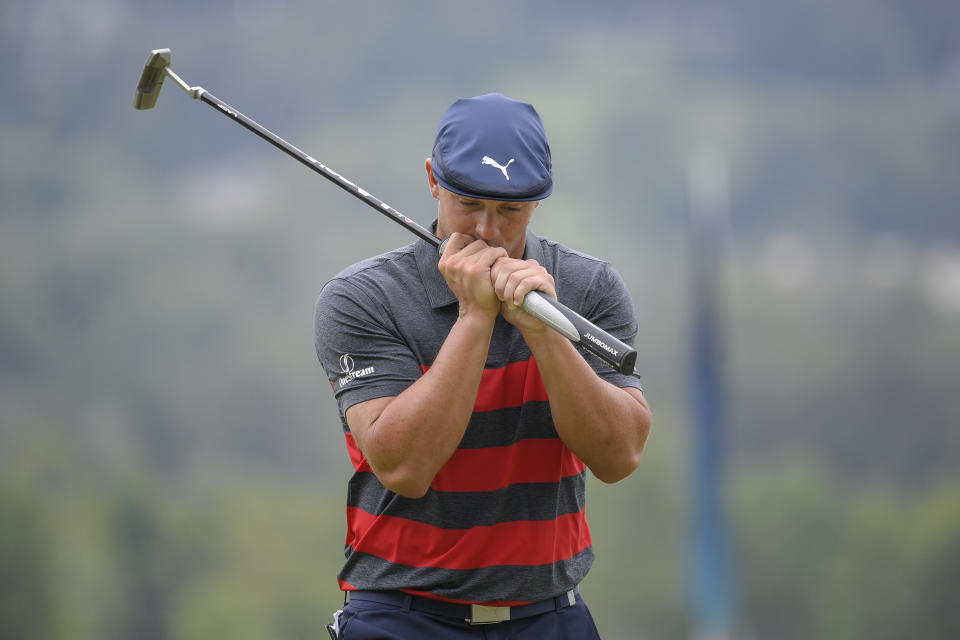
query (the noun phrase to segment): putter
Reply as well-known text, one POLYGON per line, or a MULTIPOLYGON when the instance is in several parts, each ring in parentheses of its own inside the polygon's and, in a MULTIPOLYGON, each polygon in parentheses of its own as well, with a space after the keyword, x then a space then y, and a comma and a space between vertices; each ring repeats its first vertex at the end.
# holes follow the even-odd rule
MULTIPOLYGON (((403 214, 219 99, 201 87, 189 85, 170 68, 171 49, 154 49, 148 56, 136 90, 133 105, 138 110, 152 109, 156 104, 165 77, 169 77, 191 97, 206 103, 313 170, 411 232, 437 248, 441 256, 446 245, 429 230, 403 214)), ((560 303, 536 291, 527 294, 521 306, 528 313, 536 317, 572 342, 583 351, 591 354, 623 374, 639 376, 635 369, 637 351, 560 303)))

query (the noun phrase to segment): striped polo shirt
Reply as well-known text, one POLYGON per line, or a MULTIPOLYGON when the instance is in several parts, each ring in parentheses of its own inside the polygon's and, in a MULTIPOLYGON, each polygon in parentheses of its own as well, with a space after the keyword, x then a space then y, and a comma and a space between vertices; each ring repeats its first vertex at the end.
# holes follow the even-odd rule
MULTIPOLYGON (((342 590, 399 590, 446 600, 503 605, 545 600, 570 590, 584 578, 593 561, 590 533, 585 516, 586 466, 560 441, 551 418, 549 402, 537 365, 518 330, 498 316, 472 417, 458 449, 436 476, 424 498, 408 499, 387 490, 377 479, 351 435, 345 416, 348 407, 365 400, 399 395, 429 369, 458 315, 457 301, 437 267, 437 250, 421 239, 407 246, 357 263, 338 274, 321 291, 315 313, 315 346, 338 403, 341 424, 353 469, 347 491, 345 564, 338 577, 342 590)), ((630 345, 637 335, 637 325, 628 291, 619 275, 606 263, 528 232, 524 258, 537 260, 554 277, 559 301, 630 345)), ((641 386, 635 377, 625 376, 587 354, 596 373, 617 386, 641 386)))

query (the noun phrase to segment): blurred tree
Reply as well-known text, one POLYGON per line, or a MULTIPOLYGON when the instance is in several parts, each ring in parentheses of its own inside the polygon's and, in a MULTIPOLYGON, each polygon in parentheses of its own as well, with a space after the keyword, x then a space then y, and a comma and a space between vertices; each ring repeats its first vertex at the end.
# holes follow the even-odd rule
POLYGON ((931 493, 916 509, 912 524, 908 550, 917 563, 916 608, 914 619, 916 625, 913 636, 939 640, 960 638, 960 609, 957 605, 958 586, 960 582, 960 485, 948 484, 931 493), (923 633, 916 633, 921 628, 923 633))
POLYGON ((929 638, 929 622, 916 617, 917 576, 907 559, 905 542, 913 525, 912 508, 906 501, 896 499, 894 493, 884 489, 874 489, 852 498, 849 509, 843 509, 836 545, 825 550, 822 582, 816 592, 819 628, 816 636, 824 638, 859 638, 877 640, 899 640, 910 637, 929 638))
POLYGON ((39 509, 24 495, 0 488, 0 638, 43 640, 52 638, 55 627, 56 605, 54 594, 54 572, 51 562, 51 550, 45 521, 39 509))
POLYGON ((148 506, 129 499, 119 506, 114 517, 114 531, 122 584, 121 588, 122 602, 112 637, 118 639, 167 640, 171 637, 169 623, 172 602, 175 596, 168 550, 155 512, 148 506))
MULTIPOLYGON (((174 637, 172 626, 174 608, 183 589, 200 572, 204 570, 210 547, 215 544, 212 533, 215 529, 202 538, 185 538, 169 521, 173 516, 167 513, 170 509, 151 497, 135 494, 119 496, 112 519, 114 543, 119 572, 121 599, 110 637, 120 640, 167 640, 174 637)), ((209 519, 201 512, 189 511, 187 516, 192 523, 208 523, 209 519)))
POLYGON ((733 477, 731 492, 732 521, 739 611, 738 620, 744 636, 785 640, 802 640, 817 637, 819 594, 824 584, 827 561, 834 551, 842 507, 836 500, 834 490, 826 474, 813 464, 798 462, 782 465, 775 469, 742 471, 733 477))
POLYGON ((178 640, 204 640, 209 638, 297 640, 325 636, 324 627, 333 611, 342 605, 342 598, 335 579, 342 558, 344 523, 331 515, 343 510, 339 491, 323 495, 294 486, 265 484, 258 487, 249 486, 235 491, 225 490, 220 493, 215 507, 206 510, 211 523, 196 532, 207 535, 212 544, 208 558, 209 567, 184 590, 171 619, 178 640))

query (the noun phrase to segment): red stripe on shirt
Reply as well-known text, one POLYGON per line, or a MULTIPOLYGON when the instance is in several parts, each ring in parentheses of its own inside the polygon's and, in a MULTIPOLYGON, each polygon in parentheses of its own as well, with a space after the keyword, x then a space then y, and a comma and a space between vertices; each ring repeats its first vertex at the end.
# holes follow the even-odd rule
MULTIPOLYGON (((539 401, 548 401, 547 393, 535 360, 531 357, 528 361, 512 363, 498 369, 487 369, 483 371, 473 412, 484 412, 505 408, 518 407, 528 402, 539 401)), ((422 370, 425 374, 430 367, 421 365, 422 370)))
POLYGON ((355 507, 347 507, 348 532, 346 541, 356 552, 367 553, 397 564, 418 567, 433 567, 458 570, 466 570, 505 565, 526 566, 556 563, 572 557, 592 544, 584 511, 560 516, 555 520, 510 522, 464 529, 446 529, 394 516, 375 516, 355 507))
POLYGON ((558 438, 522 440, 510 446, 469 449, 457 449, 438 473, 430 485, 435 491, 492 491, 520 483, 556 483, 566 477, 584 472, 585 466, 558 438))
MULTIPOLYGON (((581 473, 587 467, 558 438, 522 440, 510 446, 469 449, 457 449, 431 482, 431 487, 437 491, 464 492, 497 490, 518 483, 555 483, 567 477, 581 473)), ((344 438, 351 462, 356 472, 372 472, 369 462, 356 443, 352 434, 347 433, 344 438)))

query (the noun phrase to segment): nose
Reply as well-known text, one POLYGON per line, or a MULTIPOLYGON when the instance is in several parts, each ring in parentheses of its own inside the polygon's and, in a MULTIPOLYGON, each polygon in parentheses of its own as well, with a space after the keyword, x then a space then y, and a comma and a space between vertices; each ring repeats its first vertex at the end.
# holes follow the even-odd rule
POLYGON ((475 229, 477 236, 488 242, 497 238, 499 234, 496 211, 486 208, 477 213, 477 219, 475 229))

